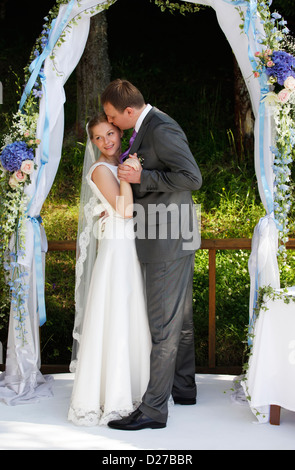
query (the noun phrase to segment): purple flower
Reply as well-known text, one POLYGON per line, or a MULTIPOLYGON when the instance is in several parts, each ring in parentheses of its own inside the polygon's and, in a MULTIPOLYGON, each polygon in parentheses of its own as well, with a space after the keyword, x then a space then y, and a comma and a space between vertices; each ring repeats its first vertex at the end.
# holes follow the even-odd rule
POLYGON ((20 169, 23 161, 26 160, 34 160, 34 154, 33 150, 29 148, 25 142, 21 141, 17 141, 13 143, 6 146, 3 150, 1 154, 1 161, 3 168, 11 172, 16 171, 20 169))
POLYGON ((43 93, 42 92, 41 90, 33 89, 33 96, 37 98, 41 98, 43 93))

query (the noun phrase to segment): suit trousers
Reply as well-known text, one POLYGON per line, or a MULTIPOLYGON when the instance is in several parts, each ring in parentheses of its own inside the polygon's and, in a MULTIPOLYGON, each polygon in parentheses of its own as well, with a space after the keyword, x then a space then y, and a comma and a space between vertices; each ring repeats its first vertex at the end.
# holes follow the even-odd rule
POLYGON ((144 263, 143 267, 146 283, 148 317, 152 340, 152 345, 150 365, 150 378, 147 389, 142 399, 140 410, 152 419, 161 422, 166 422, 168 415, 168 400, 170 395, 182 398, 196 398, 194 332, 192 306, 192 290, 195 254, 190 255, 171 261, 160 263, 144 263))

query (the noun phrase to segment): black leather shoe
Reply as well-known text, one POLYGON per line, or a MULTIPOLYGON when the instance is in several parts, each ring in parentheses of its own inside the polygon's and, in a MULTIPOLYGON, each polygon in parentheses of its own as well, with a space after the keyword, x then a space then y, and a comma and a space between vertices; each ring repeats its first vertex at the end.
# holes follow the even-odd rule
POLYGON ((162 428, 166 427, 166 423, 162 423, 157 421, 155 421, 144 414, 138 409, 131 413, 130 415, 119 420, 115 420, 108 422, 108 426, 113 429, 124 430, 139 430, 147 428, 157 429, 158 428, 162 428))
POLYGON ((196 404, 196 398, 187 398, 181 397, 183 398, 177 397, 173 397, 174 402, 175 404, 188 405, 192 405, 196 404))

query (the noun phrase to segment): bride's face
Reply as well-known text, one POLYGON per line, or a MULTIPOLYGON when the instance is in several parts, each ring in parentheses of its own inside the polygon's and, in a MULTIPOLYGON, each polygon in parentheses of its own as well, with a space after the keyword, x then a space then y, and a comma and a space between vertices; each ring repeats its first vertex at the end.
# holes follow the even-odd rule
POLYGON ((92 128, 92 134, 93 136, 91 140, 106 157, 111 157, 119 155, 121 152, 121 142, 122 132, 116 127, 111 124, 106 122, 103 122, 98 124, 92 128))

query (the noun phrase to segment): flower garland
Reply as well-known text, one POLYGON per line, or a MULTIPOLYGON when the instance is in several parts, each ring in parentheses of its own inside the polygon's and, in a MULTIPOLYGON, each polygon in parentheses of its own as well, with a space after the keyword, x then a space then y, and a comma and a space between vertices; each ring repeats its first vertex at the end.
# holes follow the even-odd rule
MULTIPOLYGON (((0 149, 0 194, 2 203, 0 207, 0 221, 1 239, 0 260, 5 272, 5 279, 10 291, 11 306, 16 322, 17 338, 25 346, 27 331, 25 325, 25 320, 28 314, 26 304, 29 287, 27 283, 28 274, 25 269, 17 260, 23 256, 26 231, 27 208, 29 199, 25 192, 25 186, 31 184, 31 175, 37 168, 35 161, 35 151, 41 142, 36 136, 39 106, 39 100, 42 96, 40 76, 36 82, 22 109, 13 115, 9 133, 3 136, 2 145, 0 149)), ((45 23, 40 37, 37 41, 30 58, 39 56, 47 43, 49 28, 45 23)), ((29 66, 24 69, 26 83, 29 77, 29 66)), ((58 12, 58 8, 55 8, 55 13, 51 12, 51 22, 58 12)))
POLYGON ((154 0, 155 5, 159 7, 163 13, 166 9, 172 13, 176 12, 174 11, 179 11, 180 14, 184 15, 187 13, 194 13, 200 10, 202 7, 199 6, 195 4, 191 5, 193 4, 186 2, 175 3, 168 0, 154 0))
MULTIPOLYGON (((30 175, 38 168, 34 162, 35 154, 35 150, 41 142, 36 137, 37 122, 39 115, 39 99, 42 97, 40 76, 39 75, 30 95, 27 99, 22 109, 13 115, 9 133, 3 137, 2 145, 0 149, 0 167, 1 173, 0 177, 1 199, 3 203, 0 210, 1 232, 2 237, 1 254, 3 260, 3 254, 8 247, 12 235, 23 230, 23 225, 25 218, 26 203, 20 205, 20 201, 28 202, 24 190, 26 185, 31 183, 30 175)), ((49 17, 43 18, 50 24, 44 24, 41 35, 37 40, 30 57, 30 62, 40 54, 46 45, 48 40, 48 34, 52 20, 57 16, 60 3, 69 3, 58 0, 57 4, 53 10, 49 12, 49 17)), ((29 65, 24 69, 25 83, 27 82, 30 74, 29 65)))
MULTIPOLYGON (((288 38, 289 30, 286 22, 278 12, 271 13, 269 9, 273 0, 257 1, 257 13, 264 30, 264 37, 260 36, 257 41, 261 46, 262 51, 255 51, 254 56, 257 62, 257 66, 253 73, 256 78, 265 75, 269 89, 264 98, 265 104, 272 107, 276 133, 274 145, 270 149, 274 155, 273 170, 275 178, 274 185, 274 214, 279 234, 280 245, 278 252, 284 264, 287 255, 285 245, 288 240, 288 216, 291 206, 290 181, 291 170, 290 165, 293 159, 295 140, 295 57, 288 52, 289 42, 288 38)), ((239 6, 238 10, 244 23, 244 14, 239 6)))

